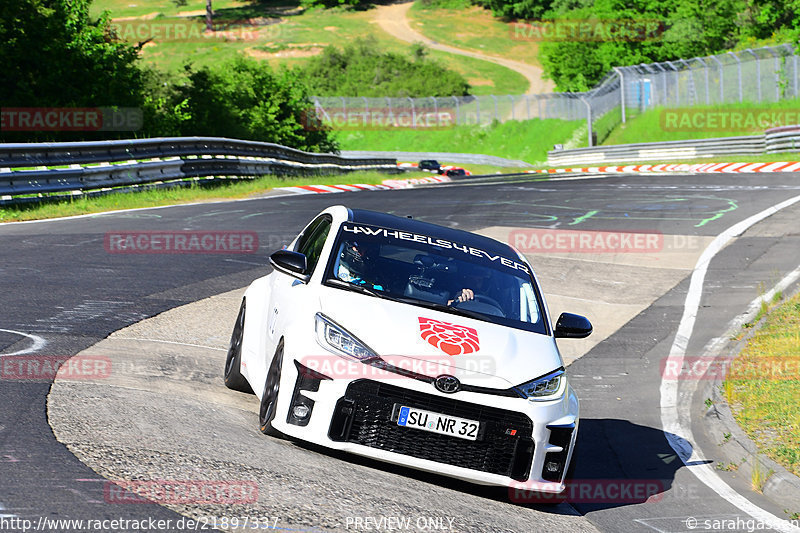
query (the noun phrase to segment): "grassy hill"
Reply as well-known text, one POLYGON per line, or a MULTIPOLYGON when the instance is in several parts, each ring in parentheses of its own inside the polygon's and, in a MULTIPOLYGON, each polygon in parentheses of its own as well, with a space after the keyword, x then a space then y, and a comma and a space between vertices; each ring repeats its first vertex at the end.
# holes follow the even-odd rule
MULTIPOLYGON (((373 23, 373 12, 341 9, 303 9, 297 2, 244 2, 237 0, 214 0, 215 19, 222 29, 211 37, 205 34, 205 1, 189 0, 185 6, 177 7, 171 2, 162 0, 95 0, 91 11, 97 15, 108 10, 119 34, 135 44, 152 37, 142 48, 142 60, 165 70, 179 73, 187 60, 198 66, 214 64, 242 53, 275 66, 283 65, 290 67, 303 64, 310 57, 320 53, 325 46, 347 42, 355 37, 374 36, 382 50, 406 54, 411 53, 412 45, 389 36, 373 23)), ((473 87, 472 94, 520 94, 528 88, 527 80, 518 73, 487 61, 431 50, 428 55, 464 76, 473 87)))

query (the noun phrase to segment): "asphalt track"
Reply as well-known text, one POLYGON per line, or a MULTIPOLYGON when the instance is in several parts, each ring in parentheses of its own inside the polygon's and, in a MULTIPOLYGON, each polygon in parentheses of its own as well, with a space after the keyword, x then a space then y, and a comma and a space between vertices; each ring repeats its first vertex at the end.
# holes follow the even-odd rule
MULTIPOLYGON (((68 356, 90 347, 117 330, 181 305, 246 286, 250 281, 268 272, 266 257, 323 207, 336 203, 392 212, 469 230, 496 227, 660 232, 664 234, 712 237, 745 218, 800 193, 796 175, 630 176, 539 182, 520 177, 503 184, 461 184, 406 190, 298 196, 142 210, 57 221, 0 226, 1 268, 5 289, 0 297, 0 355, 27 350, 33 342, 12 331, 36 335, 48 342, 36 354, 68 356), (253 255, 114 255, 106 252, 102 243, 106 232, 153 230, 255 231, 262 247, 253 255)), ((569 367, 570 380, 583 402, 576 479, 659 481, 664 489, 648 502, 572 502, 569 507, 534 506, 534 511, 554 516, 581 514, 588 525, 603 531, 686 531, 685 518, 749 518, 698 481, 681 463, 663 435, 659 407, 660 362, 667 356, 680 320, 689 282, 685 277, 569 367)), ((181 516, 160 506, 111 504, 104 500, 102 477, 81 463, 54 437, 47 420, 46 399, 51 383, 4 379, 0 381, 0 517, 177 519, 181 516)), ((709 341, 725 333, 726 325, 758 295, 800 264, 799 208, 795 205, 755 226, 714 257, 709 269, 697 322, 687 354, 699 354, 709 341)), ((501 504, 496 494, 438 478, 365 463, 388 481, 401 486, 408 477, 433 496, 444 488, 461 492, 490 509, 501 504)), ((749 481, 731 472, 719 473, 734 489, 773 514, 784 517, 783 510, 749 488, 749 481)), ((713 435, 705 443, 701 426, 694 431, 708 457, 713 458, 713 435)), ((318 456, 336 476, 338 458, 318 456)), ((693 412, 703 415, 702 398, 694 397, 693 412)), ((196 437, 208 429, 195 422, 196 437)), ((567 275, 563 283, 580 283, 567 275)), ((335 524, 320 529, 345 529, 335 524)), ((636 283, 647 285, 645 276, 636 283)))

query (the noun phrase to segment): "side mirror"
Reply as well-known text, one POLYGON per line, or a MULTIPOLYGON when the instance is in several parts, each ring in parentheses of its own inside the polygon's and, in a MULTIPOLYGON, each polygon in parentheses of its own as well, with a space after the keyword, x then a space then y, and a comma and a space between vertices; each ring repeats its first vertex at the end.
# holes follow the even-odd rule
POLYGON ((304 254, 287 250, 279 250, 274 252, 270 256, 270 263, 275 269, 301 279, 307 279, 306 271, 307 269, 307 259, 304 254))
POLYGON ((583 338, 587 337, 592 333, 593 329, 592 325, 588 319, 580 315, 569 313, 562 313, 558 319, 554 331, 555 338, 583 338))

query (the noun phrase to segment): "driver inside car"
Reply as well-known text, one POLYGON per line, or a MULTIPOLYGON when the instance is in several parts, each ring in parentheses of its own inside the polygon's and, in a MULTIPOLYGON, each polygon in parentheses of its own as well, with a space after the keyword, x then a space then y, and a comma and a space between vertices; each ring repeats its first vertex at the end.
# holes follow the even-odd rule
POLYGON ((359 285, 365 285, 372 289, 384 291, 384 289, 382 285, 369 282, 368 268, 369 263, 376 251, 367 246, 361 245, 356 241, 347 241, 342 244, 334 270, 336 277, 343 281, 359 285))
POLYGON ((454 304, 466 302, 474 299, 476 294, 485 294, 488 289, 490 273, 487 269, 476 269, 466 273, 462 277, 464 287, 456 291, 452 298, 448 300, 447 305, 449 306, 454 304))

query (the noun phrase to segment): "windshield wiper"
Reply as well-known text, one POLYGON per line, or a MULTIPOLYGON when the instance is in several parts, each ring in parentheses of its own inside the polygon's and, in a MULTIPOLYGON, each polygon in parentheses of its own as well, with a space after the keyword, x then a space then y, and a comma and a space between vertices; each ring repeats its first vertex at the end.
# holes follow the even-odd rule
POLYGON ((330 278, 325 281, 326 283, 352 291, 396 302, 425 307, 444 312, 454 314, 485 321, 487 320, 487 316, 476 312, 457 308, 439 303, 405 297, 397 297, 384 293, 379 292, 362 285, 357 285, 335 278, 330 278))
POLYGON ((356 285, 342 280, 331 278, 326 280, 326 283, 349 290, 376 297, 398 302, 403 301, 399 299, 384 293, 378 292, 362 285, 356 285))
POLYGON ((408 298, 402 298, 400 301, 417 305, 448 313, 455 314, 485 321, 487 320, 487 316, 477 312, 462 309, 439 303, 408 298))

